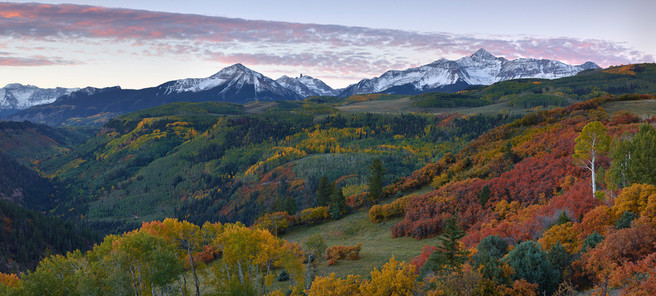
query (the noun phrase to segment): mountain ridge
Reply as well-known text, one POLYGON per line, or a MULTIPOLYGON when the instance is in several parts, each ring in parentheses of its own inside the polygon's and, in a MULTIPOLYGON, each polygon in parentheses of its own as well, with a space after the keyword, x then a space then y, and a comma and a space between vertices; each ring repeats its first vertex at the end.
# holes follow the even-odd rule
POLYGON ((18 83, 11 83, 0 89, 0 111, 10 112, 13 111, 23 110, 36 105, 40 105, 54 102, 59 97, 79 90, 79 88, 65 88, 61 87, 51 88, 42 88, 32 85, 25 85, 18 83))
POLYGON ((600 67, 592 62, 587 62, 581 65, 572 66, 559 61, 543 59, 522 58, 513 60, 508 60, 502 57, 497 57, 482 48, 470 56, 455 60, 441 59, 425 65, 404 70, 390 70, 377 77, 362 80, 345 88, 338 96, 345 97, 352 95, 371 93, 405 94, 410 95, 433 91, 438 91, 446 89, 450 92, 462 90, 474 85, 489 85, 501 81, 524 78, 539 78, 552 79, 572 76, 584 70, 591 69, 596 69, 600 67), (458 87, 450 87, 448 86, 461 85, 458 87))
POLYGON ((429 64, 404 70, 390 70, 378 77, 363 80, 344 89, 335 90, 320 80, 304 74, 294 78, 283 76, 274 80, 239 63, 229 66, 206 78, 188 78, 169 81, 157 86, 135 90, 123 89, 119 87, 74 89, 65 93, 50 103, 31 107, 9 115, 5 118, 12 121, 29 121, 57 126, 62 125, 97 125, 117 115, 174 102, 199 102, 212 101, 238 103, 242 104, 254 101, 300 100, 313 96, 333 96, 344 97, 358 94, 381 93, 410 95, 428 92, 456 92, 477 85, 488 85, 496 82, 518 78, 546 78, 550 79, 574 75, 586 69, 597 69, 597 65, 591 62, 576 66, 571 66, 558 61, 531 59, 506 60, 502 57, 496 57, 484 49, 480 49, 470 56, 454 61, 441 59, 429 64))

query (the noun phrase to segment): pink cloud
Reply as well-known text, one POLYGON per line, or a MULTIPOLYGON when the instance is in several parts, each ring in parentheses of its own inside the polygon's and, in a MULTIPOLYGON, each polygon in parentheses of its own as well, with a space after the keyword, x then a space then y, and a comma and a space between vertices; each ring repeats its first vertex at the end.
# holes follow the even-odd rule
POLYGON ((79 64, 76 62, 68 61, 53 59, 49 59, 45 57, 38 56, 26 58, 27 57, 14 57, 0 56, 0 66, 17 66, 21 67, 28 66, 39 66, 58 65, 62 65, 79 64))
POLYGON ((241 62, 250 65, 280 65, 302 67, 310 67, 348 76, 356 73, 381 74, 383 70, 405 68, 427 60, 411 61, 414 57, 402 56, 403 51, 419 52, 436 59, 446 56, 468 56, 480 48, 485 48, 493 54, 511 59, 524 57, 554 59, 573 64, 593 61, 602 66, 655 61, 653 56, 629 48, 622 44, 604 40, 587 40, 567 37, 553 38, 539 38, 524 36, 519 38, 499 37, 485 38, 446 33, 421 33, 397 30, 356 27, 247 20, 232 18, 74 5, 55 5, 7 3, 0 3, 0 37, 40 40, 65 41, 91 39, 101 40, 128 41, 144 55, 193 55, 202 59, 227 63, 241 62), (382 49, 390 54, 379 54, 382 49))

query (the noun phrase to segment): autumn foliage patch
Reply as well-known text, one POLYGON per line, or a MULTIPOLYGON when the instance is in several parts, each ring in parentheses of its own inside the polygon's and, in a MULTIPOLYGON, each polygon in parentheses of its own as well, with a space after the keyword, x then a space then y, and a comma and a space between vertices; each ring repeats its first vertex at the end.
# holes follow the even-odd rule
POLYGON ((355 246, 349 246, 337 245, 330 248, 326 250, 326 259, 328 260, 327 265, 332 265, 336 264, 338 260, 343 259, 352 260, 356 260, 360 258, 359 254, 363 245, 360 243, 355 246))

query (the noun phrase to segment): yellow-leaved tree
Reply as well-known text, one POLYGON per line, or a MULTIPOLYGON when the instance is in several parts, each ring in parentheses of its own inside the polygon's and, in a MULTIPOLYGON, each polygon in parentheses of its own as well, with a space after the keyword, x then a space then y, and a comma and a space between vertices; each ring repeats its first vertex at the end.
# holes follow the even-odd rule
POLYGON ((414 295, 419 289, 419 285, 417 281, 417 273, 414 266, 401 261, 402 262, 396 261, 393 256, 381 269, 374 269, 371 273, 371 280, 362 283, 359 290, 362 295, 373 296, 385 296, 396 295, 400 296, 405 295, 414 295))

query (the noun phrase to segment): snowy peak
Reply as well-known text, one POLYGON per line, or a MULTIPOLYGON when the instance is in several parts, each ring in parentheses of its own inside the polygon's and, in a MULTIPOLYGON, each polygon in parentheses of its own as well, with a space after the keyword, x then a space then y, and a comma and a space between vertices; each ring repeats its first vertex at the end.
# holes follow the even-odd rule
POLYGON ((401 71, 388 71, 379 77, 363 80, 344 89, 339 96, 345 97, 356 94, 379 93, 414 94, 433 91, 459 91, 471 85, 489 85, 501 81, 522 78, 539 78, 552 79, 572 76, 584 70, 600 68, 590 61, 582 65, 574 66, 557 61, 542 59, 525 59, 507 60, 502 57, 497 57, 481 48, 469 57, 464 57, 455 61, 441 59, 426 65, 401 71))
POLYGON ((305 76, 301 74, 299 77, 293 78, 284 75, 276 80, 280 85, 296 93, 301 97, 306 98, 312 96, 333 96, 337 95, 337 91, 333 89, 322 81, 306 75, 305 76))
POLYGON ((492 60, 497 58, 483 48, 482 48, 480 49, 470 56, 472 59, 481 60, 492 60))
POLYGON ((209 92, 219 100, 236 101, 251 99, 258 100, 299 99, 299 95, 282 86, 275 81, 238 63, 222 69, 212 76, 205 78, 191 78, 172 81, 159 86, 157 93, 162 96, 190 93, 198 93, 209 92))
POLYGON ((77 88, 53 88, 47 89, 41 88, 31 85, 24 85, 16 83, 6 85, 4 88, 0 88, 0 109, 9 109, 22 110, 37 105, 52 103, 59 97, 67 95, 80 89, 77 88))

